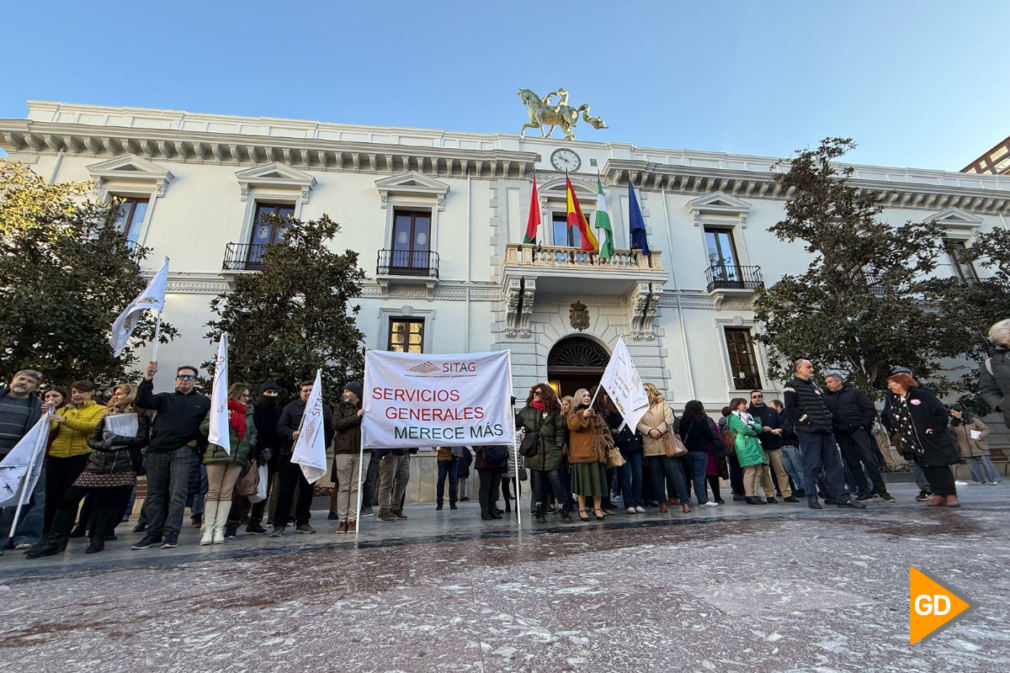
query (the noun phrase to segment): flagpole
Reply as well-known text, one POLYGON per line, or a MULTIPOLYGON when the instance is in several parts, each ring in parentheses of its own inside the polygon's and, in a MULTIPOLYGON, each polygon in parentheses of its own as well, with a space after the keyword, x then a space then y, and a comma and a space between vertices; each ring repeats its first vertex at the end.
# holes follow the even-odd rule
MULTIPOLYGON (((514 454, 515 468, 515 483, 517 524, 520 534, 522 530, 521 525, 521 515, 520 482, 518 477, 520 464, 519 461, 518 447, 516 446, 515 435, 513 435, 513 439, 512 446, 514 454)), ((512 368, 511 365, 511 349, 507 349, 507 364, 509 375, 509 399, 511 400, 513 393, 511 377, 512 368)), ((514 418, 515 412, 514 405, 511 405, 511 411, 514 418)))
MULTIPOLYGON (((159 310, 157 315, 156 324, 151 361, 157 362, 157 356, 160 337, 161 320, 162 316, 162 310, 159 310)), ((168 256, 165 256, 165 264, 168 264, 169 260, 168 256)))
POLYGON ((21 512, 24 505, 28 483, 33 472, 40 450, 43 449, 48 440, 49 432, 49 419, 53 412, 49 411, 45 415, 46 425, 46 433, 39 433, 39 438, 32 454, 32 458, 29 464, 22 487, 22 492, 18 502, 10 529, 9 538, 14 539, 21 512))

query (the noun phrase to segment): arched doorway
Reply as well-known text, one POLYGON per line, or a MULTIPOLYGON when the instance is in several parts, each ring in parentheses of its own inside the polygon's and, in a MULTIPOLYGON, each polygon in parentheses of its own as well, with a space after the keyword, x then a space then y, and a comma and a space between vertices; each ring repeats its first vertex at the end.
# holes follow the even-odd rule
POLYGON ((565 338, 555 343, 550 352, 547 359, 549 384, 562 396, 572 395, 580 388, 588 389, 599 384, 600 379, 609 361, 610 356, 604 347, 594 340, 587 337, 577 335, 565 338))

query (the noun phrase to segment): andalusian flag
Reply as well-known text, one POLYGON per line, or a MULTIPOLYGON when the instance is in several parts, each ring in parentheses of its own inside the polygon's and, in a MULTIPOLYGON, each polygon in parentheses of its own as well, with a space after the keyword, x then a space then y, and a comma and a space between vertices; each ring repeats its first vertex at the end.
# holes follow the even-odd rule
POLYGON ((541 222, 540 206, 535 174, 534 177, 526 233, 523 242, 525 244, 535 244, 537 229, 541 222))
POLYGON ((598 179, 598 184, 597 207, 595 215, 595 228, 603 230, 603 242, 600 248, 600 258, 604 260, 609 260, 614 254, 614 250, 613 233, 607 208, 607 204, 600 180, 598 179))
POLYGON ((567 200, 567 208, 568 212, 567 217, 568 227, 577 227, 581 235, 581 249, 585 251, 593 251, 597 250, 599 246, 598 242, 591 232, 587 221, 582 212, 571 183, 566 174, 567 200))

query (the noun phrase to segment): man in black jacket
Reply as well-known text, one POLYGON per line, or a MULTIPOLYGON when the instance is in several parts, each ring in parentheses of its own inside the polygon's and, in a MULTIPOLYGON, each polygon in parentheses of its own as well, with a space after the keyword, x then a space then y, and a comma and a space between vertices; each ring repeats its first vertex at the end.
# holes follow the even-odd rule
POLYGON ((894 498, 888 493, 872 448, 868 431, 872 426, 876 411, 868 396, 858 388, 845 386, 842 376, 833 372, 824 378, 828 392, 823 396, 825 404, 832 413, 835 437, 857 488, 857 501, 865 501, 879 496, 885 502, 895 502, 894 498), (872 485, 872 492, 867 482, 867 473, 872 485))
MULTIPOLYGON (((299 496, 295 506, 296 520, 296 533, 312 534, 316 531, 309 525, 310 511, 314 490, 305 477, 300 465, 292 463, 294 444, 299 436, 306 403, 312 391, 315 381, 303 381, 300 387, 299 399, 287 405, 282 412, 277 425, 277 431, 281 445, 279 466, 279 493, 274 514, 274 524, 271 537, 283 536, 289 517, 296 484, 299 488, 299 496)), ((333 436, 331 408, 323 404, 324 426, 324 440, 327 447, 331 444, 333 436)))
POLYGON ((133 546, 134 550, 160 545, 164 549, 176 548, 183 519, 192 467, 199 462, 200 451, 207 440, 198 428, 210 410, 210 399, 194 390, 198 371, 196 367, 185 365, 178 367, 175 379, 176 389, 171 393, 153 393, 153 378, 158 370, 157 362, 150 362, 137 392, 135 406, 156 412, 146 453, 147 491, 146 507, 148 520, 146 536, 133 546))
MULTIPOLYGON (((774 475, 778 490, 782 495, 785 502, 795 503, 800 502, 793 496, 789 483, 789 479, 783 464, 781 438, 783 431, 780 418, 777 411, 764 403, 764 396, 761 390, 752 390, 750 394, 751 403, 747 411, 757 421, 761 424, 762 429, 759 439, 771 470, 765 470, 762 479, 762 488, 767 493, 772 485, 771 471, 774 475)), ((767 497, 768 502, 773 503, 777 502, 774 497, 767 497)))
POLYGON ((833 418, 824 402, 822 393, 812 381, 813 367, 811 362, 805 359, 795 362, 795 375, 784 390, 785 411, 798 435, 804 464, 804 480, 808 505, 811 509, 822 509, 814 487, 819 471, 823 466, 830 496, 835 499, 837 506, 843 508, 865 509, 865 505, 853 501, 845 486, 843 472, 833 434, 833 418))

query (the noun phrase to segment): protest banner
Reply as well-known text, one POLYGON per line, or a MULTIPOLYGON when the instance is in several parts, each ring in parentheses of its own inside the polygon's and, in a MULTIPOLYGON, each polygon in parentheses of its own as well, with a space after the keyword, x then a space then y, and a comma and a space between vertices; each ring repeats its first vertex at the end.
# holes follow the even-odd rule
POLYGON ((366 353, 362 429, 362 449, 497 445, 513 445, 515 440, 515 423, 511 402, 512 390, 508 351, 451 355, 411 354, 371 350, 366 353))
POLYGON ((605 389, 627 425, 633 430, 649 408, 648 395, 622 337, 618 339, 601 381, 601 387, 605 389))

